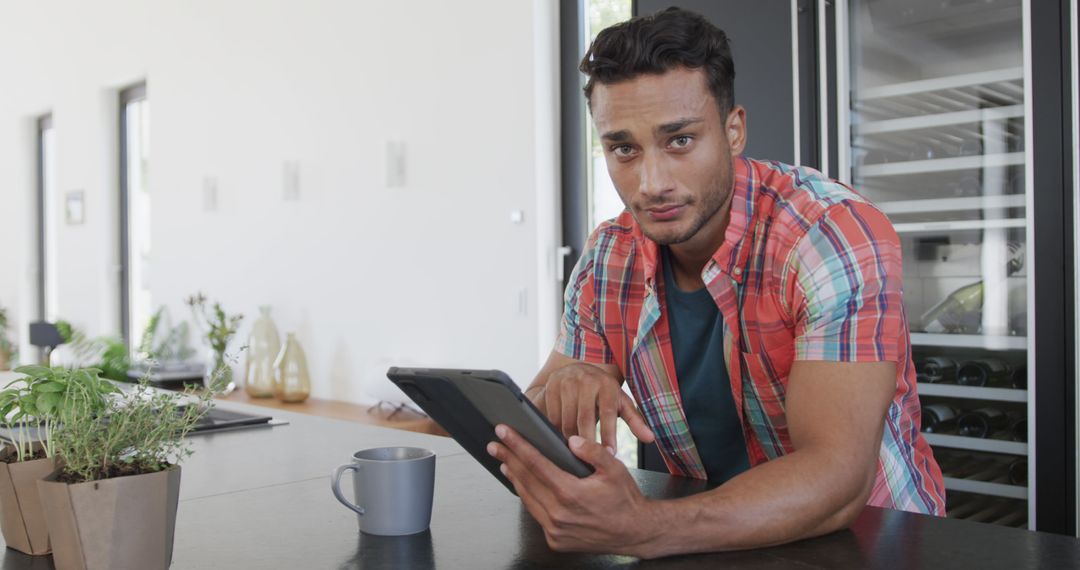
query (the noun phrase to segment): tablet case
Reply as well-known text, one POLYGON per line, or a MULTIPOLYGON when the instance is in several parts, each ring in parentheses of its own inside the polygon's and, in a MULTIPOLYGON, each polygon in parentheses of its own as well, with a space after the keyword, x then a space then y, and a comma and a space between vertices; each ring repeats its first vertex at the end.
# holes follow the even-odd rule
POLYGON ((578 459, 571 451, 562 435, 532 403, 506 374, 497 370, 435 369, 390 367, 386 375, 505 486, 516 495, 513 486, 500 470, 501 463, 486 451, 487 443, 498 440, 493 427, 498 424, 508 425, 520 434, 550 460, 564 470, 579 477, 586 477, 594 471, 592 467, 578 459))

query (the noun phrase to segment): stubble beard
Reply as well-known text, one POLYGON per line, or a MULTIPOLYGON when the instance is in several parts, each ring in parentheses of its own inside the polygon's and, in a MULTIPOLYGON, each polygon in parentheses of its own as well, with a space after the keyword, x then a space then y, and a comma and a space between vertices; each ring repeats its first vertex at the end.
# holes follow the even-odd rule
POLYGON ((733 192, 733 179, 732 162, 729 157, 727 167, 713 181, 711 190, 705 194, 700 203, 700 207, 695 210, 696 200, 686 203, 687 207, 696 214, 687 228, 677 233, 667 232, 661 233, 648 229, 641 221, 635 208, 634 215, 645 236, 659 245, 666 246, 683 243, 696 236, 707 223, 717 215, 728 199, 729 195, 733 192))

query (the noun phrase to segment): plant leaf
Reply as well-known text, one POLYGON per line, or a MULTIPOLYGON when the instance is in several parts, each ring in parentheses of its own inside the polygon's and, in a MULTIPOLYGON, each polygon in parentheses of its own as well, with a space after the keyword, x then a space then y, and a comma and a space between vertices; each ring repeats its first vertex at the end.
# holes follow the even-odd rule
POLYGON ((62 399, 62 395, 55 392, 47 392, 39 395, 37 398, 36 404, 40 414, 36 415, 48 415, 53 411, 62 399))
POLYGON ((63 392, 66 388, 66 382, 49 381, 37 384, 32 387, 34 391, 46 393, 55 392, 63 392))
POLYGON ((33 377, 46 377, 51 376, 52 372, 50 368, 37 365, 25 365, 17 368, 13 371, 33 377))

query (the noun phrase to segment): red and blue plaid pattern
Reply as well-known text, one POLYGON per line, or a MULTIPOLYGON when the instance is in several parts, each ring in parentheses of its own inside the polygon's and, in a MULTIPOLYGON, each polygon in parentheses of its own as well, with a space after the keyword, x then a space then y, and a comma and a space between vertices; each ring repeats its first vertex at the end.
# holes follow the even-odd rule
MULTIPOLYGON (((785 392, 793 360, 858 361, 888 361, 897 362, 896 392, 888 412, 870 505, 943 515, 945 492, 941 473, 920 430, 920 410, 902 295, 901 244, 887 217, 853 190, 810 169, 741 158, 735 161, 734 194, 724 242, 703 270, 703 278, 724 319, 724 354, 752 465, 756 465, 793 451, 785 413, 785 392)), ((626 212, 594 230, 573 274, 566 295, 566 305, 556 349, 567 356, 594 363, 616 363, 626 380, 655 436, 671 473, 704 479, 705 474, 682 409, 658 270, 658 246, 644 236, 630 213, 626 212)))

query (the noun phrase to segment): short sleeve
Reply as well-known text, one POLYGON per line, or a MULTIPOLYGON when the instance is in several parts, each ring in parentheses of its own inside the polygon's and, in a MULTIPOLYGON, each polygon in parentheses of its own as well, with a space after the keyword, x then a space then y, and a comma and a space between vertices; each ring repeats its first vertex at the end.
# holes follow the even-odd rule
POLYGON ((598 301, 595 288, 596 255, 598 231, 590 237, 583 252, 572 273, 564 297, 564 309, 558 336, 555 343, 555 350, 564 355, 579 360, 596 364, 609 364, 613 362, 613 355, 602 332, 597 306, 598 301))
POLYGON ((801 360, 848 361, 901 361, 906 343, 902 338, 908 334, 902 299, 902 253, 899 238, 887 217, 871 204, 860 201, 848 200, 831 206, 797 243, 789 265, 791 274, 796 280, 794 307, 796 313, 795 358, 801 360))

